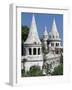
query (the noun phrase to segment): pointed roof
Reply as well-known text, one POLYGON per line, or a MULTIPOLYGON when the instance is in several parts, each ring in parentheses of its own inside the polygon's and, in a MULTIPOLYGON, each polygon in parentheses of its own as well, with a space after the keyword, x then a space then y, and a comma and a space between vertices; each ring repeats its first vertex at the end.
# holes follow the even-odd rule
POLYGON ((55 19, 53 20, 52 31, 51 32, 56 35, 57 34, 59 34, 57 30, 57 28, 56 24, 55 19))
POLYGON ((37 44, 41 44, 41 42, 38 35, 37 28, 34 15, 33 13, 31 25, 28 36, 27 40, 23 43, 26 44, 32 44, 36 43, 37 44))
POLYGON ((46 25, 45 28, 44 35, 48 35, 47 29, 46 25))
POLYGON ((44 37, 46 39, 48 39, 48 35, 47 28, 45 25, 44 37))
POLYGON ((55 19, 53 21, 52 28, 51 32, 49 34, 51 37, 52 39, 53 37, 58 39, 59 37, 59 35, 56 24, 55 19))

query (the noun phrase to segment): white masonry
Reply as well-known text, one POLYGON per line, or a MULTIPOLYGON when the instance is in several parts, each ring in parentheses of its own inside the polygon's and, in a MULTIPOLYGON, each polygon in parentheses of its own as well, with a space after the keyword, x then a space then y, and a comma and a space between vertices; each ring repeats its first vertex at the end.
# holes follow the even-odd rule
POLYGON ((43 61, 42 48, 42 44, 40 40, 38 35, 37 28, 34 15, 33 14, 31 26, 29 31, 30 31, 27 39, 24 43, 24 50, 26 50, 26 56, 23 57, 28 61, 25 63, 25 70, 28 71, 29 70, 31 66, 36 65, 40 66, 41 70, 42 69, 43 61))
MULTIPOLYGON (((25 60, 27 61, 21 65, 22 67, 21 68, 23 69, 25 65, 25 71, 28 71, 29 70, 31 66, 36 65, 40 66, 41 70, 42 69, 43 63, 43 56, 42 47, 42 43, 39 38, 37 30, 37 28, 34 15, 33 14, 31 25, 28 36, 25 42, 24 43, 24 49, 26 53, 25 56, 22 56, 22 61, 25 60)), ((52 72, 54 69, 54 67, 58 66, 60 63, 60 49, 62 48, 61 45, 61 40, 59 36, 59 35, 55 21, 55 19, 53 21, 52 28, 51 32, 48 34, 46 25, 45 27, 45 31, 43 37, 43 41, 46 49, 49 48, 49 50, 48 54, 46 54, 47 61, 46 62, 49 66, 49 70, 50 68, 52 72), (49 42, 47 45, 47 40, 49 42)))

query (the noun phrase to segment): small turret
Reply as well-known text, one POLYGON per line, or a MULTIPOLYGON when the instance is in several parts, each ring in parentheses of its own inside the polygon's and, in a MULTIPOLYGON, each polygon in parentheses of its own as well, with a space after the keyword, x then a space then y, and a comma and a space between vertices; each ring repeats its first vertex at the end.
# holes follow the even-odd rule
POLYGON ((45 25, 45 29, 43 37, 44 37, 44 40, 48 40, 48 36, 47 27, 45 25))
MULTIPOLYGON (((53 52, 54 54, 56 52, 56 48, 60 48, 61 44, 61 39, 60 39, 58 30, 56 24, 55 19, 53 19, 52 29, 50 33, 49 34, 49 50, 53 52)), ((58 50, 58 52, 59 52, 59 51, 58 50)))
POLYGON ((43 56, 42 56, 42 44, 41 41, 40 41, 39 36, 38 37, 37 26, 36 26, 36 21, 35 21, 34 13, 32 17, 32 22, 31 22, 31 26, 29 31, 29 33, 27 38, 26 41, 24 42, 24 51, 26 51, 26 53, 24 57, 26 57, 26 60, 27 60, 26 64, 25 64, 25 71, 29 71, 29 70, 31 66, 37 65, 36 66, 39 65, 42 70, 43 61, 42 60, 43 60, 43 56), (41 61, 40 61, 41 60, 41 61))
POLYGON ((48 49, 47 44, 48 36, 47 27, 45 25, 45 32, 44 30, 43 40, 44 46, 46 50, 48 49))

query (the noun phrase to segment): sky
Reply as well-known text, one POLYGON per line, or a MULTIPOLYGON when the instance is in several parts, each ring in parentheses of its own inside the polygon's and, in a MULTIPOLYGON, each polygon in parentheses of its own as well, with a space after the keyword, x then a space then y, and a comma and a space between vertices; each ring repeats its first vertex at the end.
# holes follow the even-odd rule
POLYGON ((30 29, 32 19, 32 15, 34 14, 36 23, 37 29, 39 36, 39 37, 43 35, 45 28, 46 25, 48 33, 51 32, 52 25, 53 23, 54 18, 55 20, 58 31, 60 35, 60 37, 63 43, 63 14, 52 14, 48 13, 50 14, 46 13, 48 14, 41 13, 26 13, 22 12, 21 15, 21 25, 24 26, 28 26, 30 29))

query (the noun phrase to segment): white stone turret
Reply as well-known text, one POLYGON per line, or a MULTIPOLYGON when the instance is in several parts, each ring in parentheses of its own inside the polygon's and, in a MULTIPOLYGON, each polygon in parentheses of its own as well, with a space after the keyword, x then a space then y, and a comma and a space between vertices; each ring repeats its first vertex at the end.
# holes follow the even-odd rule
POLYGON ((38 65, 39 65, 42 70, 43 61, 42 50, 42 45, 38 35, 36 24, 34 14, 33 15, 31 25, 28 36, 27 40, 24 42, 24 49, 26 52, 25 56, 23 57, 28 61, 25 63, 25 71, 28 71, 29 70, 31 66, 38 65), (25 57, 26 57, 27 58, 25 58, 25 57))
POLYGON ((25 69, 26 72, 29 71, 32 66, 37 65, 35 66, 40 66, 41 70, 43 70, 43 74, 47 74, 46 73, 46 66, 48 70, 49 68, 49 72, 53 71, 55 67, 58 67, 56 66, 60 65, 60 54, 61 50, 60 52, 61 48, 61 38, 60 40, 59 35, 55 21, 55 19, 53 20, 52 29, 50 33, 48 35, 47 28, 45 25, 45 30, 43 36, 43 44, 45 47, 45 49, 46 53, 44 52, 42 52, 42 44, 39 38, 36 25, 34 14, 33 15, 31 25, 28 36, 25 42, 24 43, 24 48, 23 46, 25 53, 24 57, 23 55, 22 58, 21 64, 21 69, 25 69), (46 54, 45 57, 46 59, 45 63, 43 60, 44 60, 44 54, 46 54), (45 68, 43 68, 43 64, 44 66, 45 68), (50 38, 49 36, 50 34, 50 38))
POLYGON ((52 29, 50 33, 49 34, 49 47, 50 45, 49 49, 51 52, 51 49, 53 53, 54 52, 55 54, 55 49, 58 48, 60 48, 61 44, 61 40, 59 36, 58 30, 56 24, 55 19, 53 19, 52 29))
POLYGON ((45 32, 44 30, 43 40, 44 46, 46 50, 48 49, 47 44, 48 36, 47 27, 45 25, 45 32))
POLYGON ((26 44, 32 44, 36 43, 37 44, 41 44, 41 42, 38 35, 36 24, 34 15, 33 14, 31 26, 29 32, 29 34, 27 40, 23 43, 26 44))

